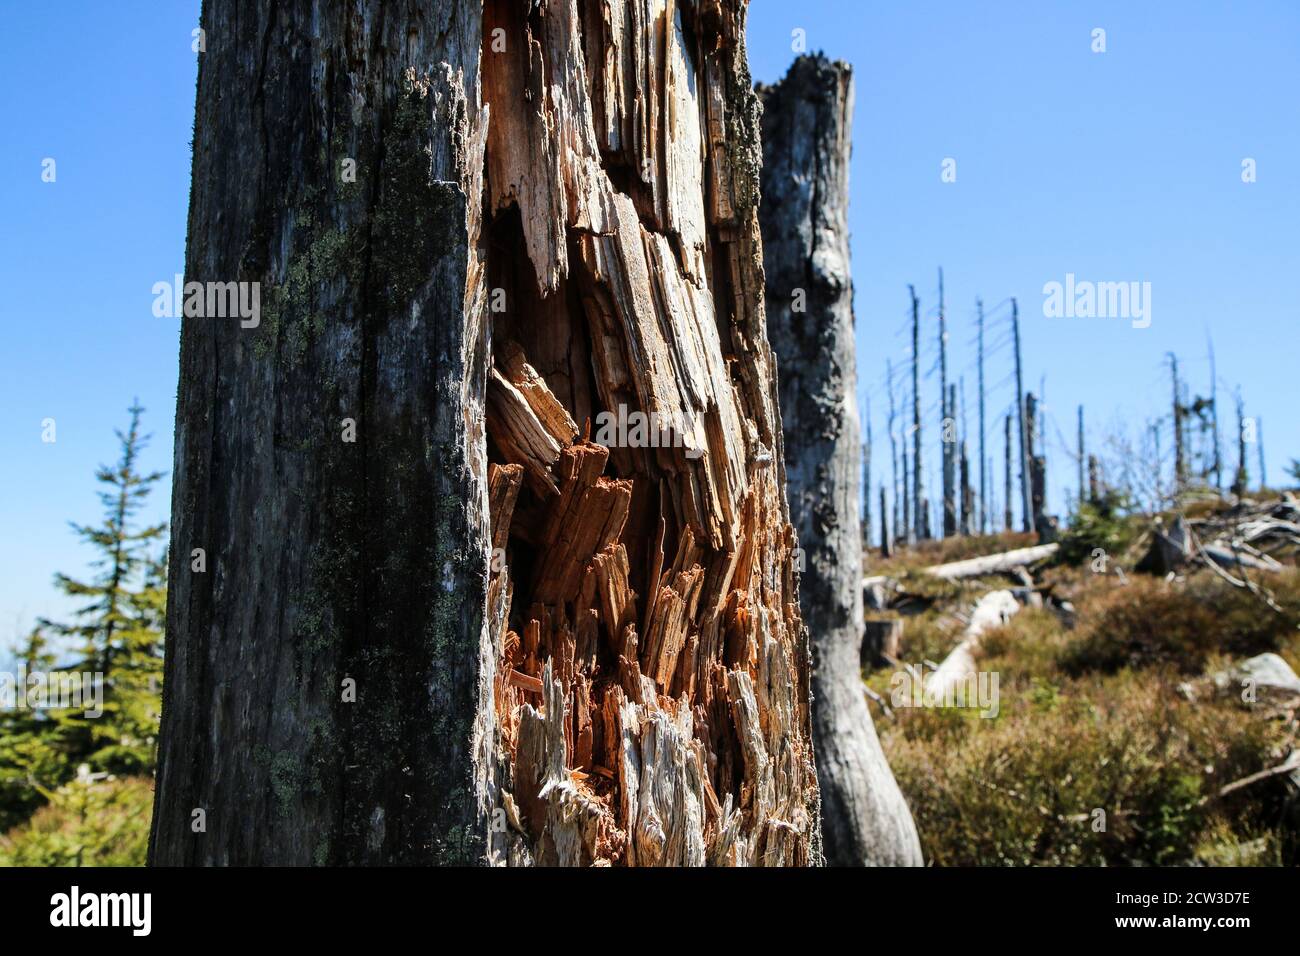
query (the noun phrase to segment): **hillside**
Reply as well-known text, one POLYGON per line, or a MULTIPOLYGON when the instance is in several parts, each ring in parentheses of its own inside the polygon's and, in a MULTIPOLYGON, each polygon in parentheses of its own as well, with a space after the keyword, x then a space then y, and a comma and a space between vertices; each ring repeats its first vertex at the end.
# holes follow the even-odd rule
POLYGON ((1198 556, 1160 574, 1157 530, 1178 528, 1178 516, 1116 519, 1066 534, 1058 552, 1024 581, 1016 574, 944 582, 924 570, 927 566, 1027 546, 1032 536, 1009 535, 930 542, 883 562, 868 563, 868 575, 885 578, 884 608, 868 612, 868 619, 900 618, 904 623, 897 653, 863 670, 884 750, 914 813, 928 864, 953 865, 1294 865, 1300 857, 1296 713, 1300 700, 1300 570, 1296 569, 1295 499, 1288 495, 1238 507, 1204 503, 1184 511, 1189 525, 1202 531, 1235 527, 1238 543, 1255 534, 1259 566, 1226 568, 1198 556), (982 635, 974 654, 984 690, 996 690, 996 707, 911 706, 905 675, 928 673, 958 644, 972 607, 980 595, 1011 586, 1021 611, 982 635), (1261 536, 1249 516, 1262 514, 1283 526, 1261 536))

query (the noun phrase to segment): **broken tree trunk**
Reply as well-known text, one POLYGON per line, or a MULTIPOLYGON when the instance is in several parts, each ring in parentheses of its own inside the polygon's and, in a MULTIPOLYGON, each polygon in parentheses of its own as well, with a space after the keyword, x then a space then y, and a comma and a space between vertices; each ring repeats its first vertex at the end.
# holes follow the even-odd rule
POLYGON ((261 328, 197 317, 183 320, 164 713, 151 856, 154 863, 310 863, 805 864, 817 860, 817 796, 812 754, 808 651, 796 600, 772 355, 765 336, 757 210, 758 110, 745 65, 743 2, 599 4, 360 0, 343 10, 212 0, 205 3, 186 274, 263 283, 261 328), (192 575, 188 559, 192 548, 209 548, 214 570, 192 575), (206 832, 191 830, 194 809, 206 811, 206 832))
POLYGON ((813 646, 814 725, 826 860, 833 865, 919 865, 922 861, 915 825, 882 752, 864 697, 859 668, 863 617, 857 471, 859 428, 856 406, 856 369, 847 221, 848 173, 852 87, 850 68, 821 57, 800 57, 779 85, 762 88, 764 150, 762 220, 770 339, 779 361, 780 400, 791 513, 806 564, 800 581, 800 601, 813 646))

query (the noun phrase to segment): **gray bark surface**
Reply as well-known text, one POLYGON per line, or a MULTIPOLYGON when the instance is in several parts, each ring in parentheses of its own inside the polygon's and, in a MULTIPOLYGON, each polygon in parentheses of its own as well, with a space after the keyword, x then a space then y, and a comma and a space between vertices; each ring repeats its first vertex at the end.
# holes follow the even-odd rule
POLYGON ((882 751, 865 701, 859 668, 863 615, 858 467, 859 423, 856 408, 856 369, 847 222, 848 170, 853 93, 850 68, 821 57, 800 57, 780 84, 758 90, 764 102, 761 222, 763 233, 769 336, 776 353, 790 511, 805 562, 800 582, 800 601, 813 650, 814 742, 821 797, 824 854, 830 865, 921 865, 922 857, 914 822, 882 751), (806 312, 791 311, 799 288, 806 294, 806 312))
POLYGON ((477 89, 480 18, 455 1, 360 3, 327 11, 266 0, 206 0, 201 16, 206 48, 200 55, 185 273, 187 280, 260 282, 261 316, 255 328, 228 317, 183 319, 177 411, 164 707, 150 857, 153 864, 464 863, 483 856, 482 815, 469 748, 492 714, 483 704, 487 521, 481 434, 486 345, 474 252, 482 168, 477 89), (190 570, 194 548, 207 551, 207 572, 190 570), (343 159, 356 160, 356 182, 340 176, 343 159), (356 703, 344 701, 344 680, 355 680, 356 703), (355 442, 344 441, 345 418, 355 421, 355 442), (194 810, 203 810, 205 829, 195 832, 194 810))

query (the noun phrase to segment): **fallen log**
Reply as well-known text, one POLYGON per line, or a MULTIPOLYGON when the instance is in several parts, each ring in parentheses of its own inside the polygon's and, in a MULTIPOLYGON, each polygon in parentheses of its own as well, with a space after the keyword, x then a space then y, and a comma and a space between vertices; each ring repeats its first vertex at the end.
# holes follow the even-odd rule
POLYGON ((1234 566, 1256 570, 1274 572, 1282 569, 1283 565, 1275 559, 1245 543, 1244 539, 1226 540, 1222 537, 1205 542, 1180 515, 1168 530, 1156 528, 1151 548, 1138 565, 1139 569, 1158 574, 1167 574, 1180 568, 1198 557, 1216 571, 1221 566, 1234 566))
POLYGON ((932 566, 925 569, 925 573, 945 579, 952 580, 1011 572, 1046 559, 1055 554, 1059 548, 1058 543, 1050 543, 954 562, 932 566))
POLYGON ((995 590, 984 595, 976 604, 961 640, 925 682, 925 692, 927 699, 932 695, 941 700, 947 691, 976 671, 975 652, 985 631, 1004 623, 1019 611, 1020 605, 1009 590, 995 590))
POLYGON ((1252 569, 1274 572, 1281 570, 1284 566, 1276 560, 1266 555, 1255 556, 1243 550, 1235 549, 1230 545, 1219 542, 1208 544, 1204 543, 1200 544, 1199 549, 1201 553, 1221 565, 1226 564, 1232 564, 1252 569))

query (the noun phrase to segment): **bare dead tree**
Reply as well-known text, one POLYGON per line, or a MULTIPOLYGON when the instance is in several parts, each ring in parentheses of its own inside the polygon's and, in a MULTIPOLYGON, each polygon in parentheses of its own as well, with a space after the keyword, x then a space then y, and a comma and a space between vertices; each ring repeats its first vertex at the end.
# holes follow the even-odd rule
POLYGON ((919 383, 920 375, 919 301, 916 296, 914 287, 909 285, 912 316, 912 361, 911 366, 912 380, 913 426, 912 477, 913 531, 917 539, 929 538, 928 520, 925 515, 926 511, 922 461, 922 421, 919 383))
POLYGON ((942 454, 942 472, 943 514, 941 536, 946 537, 955 535, 958 528, 954 465, 956 445, 954 422, 955 412, 952 392, 948 382, 947 357, 947 334, 944 295, 943 270, 939 268, 939 336, 938 343, 940 358, 940 430, 942 454))
POLYGON ((978 332, 977 337, 979 438, 978 442, 979 458, 979 510, 978 527, 980 535, 987 533, 990 510, 987 503, 989 485, 995 480, 992 474, 986 470, 986 408, 984 362, 984 339, 985 323, 982 299, 976 299, 978 332))
POLYGON ((1011 428, 1011 415, 1007 414, 1004 419, 1005 443, 1004 502, 1004 520, 1003 524, 1004 530, 1009 532, 1013 529, 1012 494, 1012 451, 1011 428))
POLYGON ((813 726, 821 797, 823 846, 827 862, 836 865, 919 865, 922 861, 914 823, 877 738, 858 671, 863 635, 862 556, 857 474, 859 430, 856 412, 856 366, 847 216, 853 87, 849 66, 819 57, 799 57, 781 83, 762 88, 764 149, 762 223, 766 269, 769 334, 779 361, 779 385, 791 519, 807 562, 800 581, 800 601, 813 646, 813 726), (792 284, 810 281, 805 315, 780 307, 792 284))
POLYGON ((1033 509, 1031 497, 1031 480, 1028 449, 1029 439, 1026 423, 1025 394, 1023 386, 1021 344, 1017 301, 1012 298, 1012 326, 1013 334, 1017 416, 1019 436, 1020 481, 1022 512, 1022 531, 1029 532, 1033 530, 1033 509))
POLYGON ((898 464, 898 452, 895 433, 896 412, 892 364, 887 358, 886 369, 886 384, 888 395, 889 410, 887 424, 891 456, 891 484, 894 500, 893 519, 894 532, 897 536, 903 523, 902 512, 906 496, 906 475, 903 476, 901 486, 898 464))

